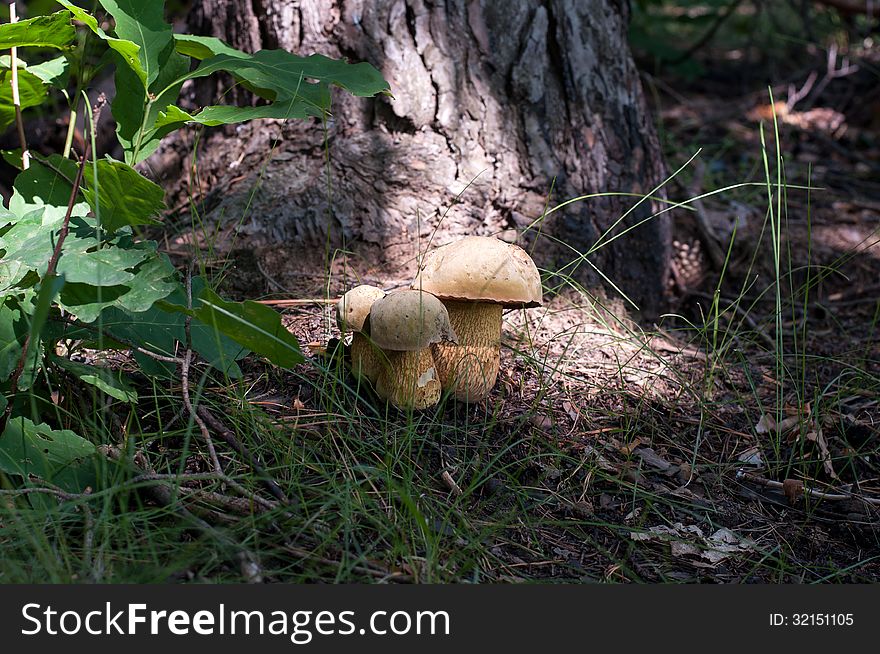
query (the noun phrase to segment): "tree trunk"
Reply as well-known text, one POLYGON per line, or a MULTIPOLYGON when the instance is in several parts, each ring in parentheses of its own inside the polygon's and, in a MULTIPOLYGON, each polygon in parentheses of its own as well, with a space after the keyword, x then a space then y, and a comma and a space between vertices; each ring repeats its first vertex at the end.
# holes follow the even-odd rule
MULTIPOLYGON (((539 267, 554 271, 586 252, 638 199, 621 195, 578 202, 550 215, 539 227, 523 232, 548 207, 581 195, 604 192, 647 194, 663 179, 665 169, 627 42, 628 1, 615 0, 196 0, 189 27, 193 33, 220 36, 243 50, 282 48, 302 54, 317 53, 371 62, 389 80, 394 98, 357 99, 338 92, 327 131, 330 171, 328 179, 323 130, 313 123, 253 124, 223 133, 225 163, 240 166, 225 173, 227 180, 245 175, 245 185, 234 186, 213 213, 237 219, 248 210, 243 227, 253 245, 283 244, 292 248, 341 247, 393 263, 412 262, 434 232, 433 246, 467 234, 494 235, 529 246, 540 240, 533 251, 539 267), (282 140, 261 177, 258 169, 275 138, 282 140), (259 178, 259 192, 249 193, 259 178)), ((595 252, 589 259, 651 317, 662 307, 668 273, 670 230, 668 215, 664 213, 595 252)), ((644 201, 613 233, 645 219, 657 207, 644 201)), ((581 263, 562 270, 589 284, 598 278, 589 265, 581 263)), ((196 96, 203 105, 216 100, 217 87, 196 96)))

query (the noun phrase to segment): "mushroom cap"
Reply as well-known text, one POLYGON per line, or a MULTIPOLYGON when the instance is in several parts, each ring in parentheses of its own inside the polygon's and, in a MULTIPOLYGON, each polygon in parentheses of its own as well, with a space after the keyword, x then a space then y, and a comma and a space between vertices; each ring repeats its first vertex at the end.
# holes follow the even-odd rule
POLYGON ((427 348, 430 344, 446 340, 457 341, 456 336, 450 323, 447 310, 440 300, 431 294, 415 290, 405 290, 390 294, 374 303, 369 314, 371 339, 380 349, 394 351, 417 351, 427 348))
POLYGON ((364 323, 374 302, 386 295, 382 289, 368 285, 360 285, 353 288, 343 295, 337 304, 336 311, 337 326, 341 332, 363 332, 364 323))
POLYGON ((542 289, 540 275, 531 257, 522 248, 491 237, 469 236, 426 253, 419 274, 411 287, 429 292, 444 300, 450 300, 497 303, 509 308, 526 308, 540 306, 542 302, 542 289))

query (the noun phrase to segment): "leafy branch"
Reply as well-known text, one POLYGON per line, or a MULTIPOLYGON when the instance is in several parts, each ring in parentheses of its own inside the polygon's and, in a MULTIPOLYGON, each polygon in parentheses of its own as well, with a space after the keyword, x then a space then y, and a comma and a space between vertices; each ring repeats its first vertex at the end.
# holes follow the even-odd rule
MULTIPOLYGON (((187 275, 185 281, 154 242, 136 238, 135 226, 157 225, 164 209, 164 191, 133 167, 153 153, 163 138, 186 125, 221 125, 259 118, 301 118, 328 115, 332 85, 362 97, 388 92, 388 84, 373 67, 316 56, 302 57, 280 50, 243 53, 214 38, 175 34, 165 20, 162 0, 98 0, 115 25, 106 31, 95 16, 67 0, 57 0, 61 11, 0 26, 0 49, 15 49, 10 72, 22 94, 0 95, 0 130, 15 123, 23 136, 26 111, 61 95, 71 104, 71 124, 77 113, 74 101, 93 76, 81 48, 72 47, 78 32, 103 49, 115 66, 116 95, 110 106, 126 161, 95 156, 95 130, 106 102, 101 95, 92 109, 83 155, 72 161, 68 144, 62 154, 23 156, 10 201, 0 209, 0 391, 0 470, 30 484, 34 478, 57 486, 60 493, 75 494, 97 482, 90 458, 99 456, 94 443, 68 429, 52 429, 38 403, 22 401, 48 392, 56 375, 93 388, 120 402, 137 403, 137 388, 120 374, 57 354, 59 343, 80 342, 93 349, 128 349, 144 376, 187 381, 197 357, 229 379, 242 375, 236 361, 252 353, 289 368, 304 361, 297 339, 284 328, 276 311, 258 302, 230 302, 217 295, 202 278, 187 275), (265 102, 259 106, 216 105, 189 112, 175 105, 184 81, 226 72, 265 102), (23 61, 18 50, 32 47, 56 49, 61 55, 38 64, 23 61), (68 92, 69 70, 76 71, 76 93, 68 92)), ((193 402, 186 382, 185 404, 203 434, 222 425, 193 402)), ((240 449, 277 500, 283 500, 252 454, 240 449)), ((0 83, 6 78, 5 64, 0 63, 0 83)), ((214 456, 214 473, 223 474, 214 456)), ((229 430, 218 432, 228 442, 229 430)))

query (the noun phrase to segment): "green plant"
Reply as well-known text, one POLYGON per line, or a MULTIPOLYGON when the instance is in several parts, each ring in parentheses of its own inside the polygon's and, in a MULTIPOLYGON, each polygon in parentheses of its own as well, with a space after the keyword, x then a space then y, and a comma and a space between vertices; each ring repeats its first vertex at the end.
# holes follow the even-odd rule
POLYGON ((21 110, 47 103, 54 95, 67 98, 72 133, 82 96, 90 134, 83 155, 71 160, 71 136, 61 154, 29 157, 26 146, 6 158, 20 168, 8 206, 0 210, 0 471, 28 480, 31 475, 71 493, 95 485, 97 443, 60 427, 51 395, 59 377, 73 378, 80 387, 95 389, 120 402, 137 403, 136 388, 121 371, 69 358, 70 344, 84 344, 92 351, 131 350, 141 372, 150 377, 171 376, 183 362, 179 349, 197 353, 227 378, 241 375, 237 362, 250 351, 288 368, 304 360, 297 341, 282 325, 278 313, 256 302, 225 302, 201 278, 181 275, 151 241, 138 238, 139 226, 155 224, 164 207, 163 190, 133 167, 152 154, 163 138, 187 124, 220 125, 260 118, 325 117, 330 108, 330 85, 364 97, 388 92, 388 84, 369 63, 352 64, 316 55, 301 57, 279 50, 249 54, 233 49, 218 39, 173 33, 163 16, 162 0, 103 0, 99 2, 116 24, 111 35, 101 28, 95 16, 66 0, 58 0, 63 10, 0 26, 0 48, 38 48, 60 51, 60 56, 35 65, 25 65, 13 54, 5 68, 18 72, 19 98, 0 94, 0 129, 21 121, 21 110), (125 161, 97 157, 94 129, 104 108, 102 98, 92 108, 83 89, 94 74, 76 41, 95 43, 104 50, 97 64, 115 63, 116 94, 110 107, 125 161), (258 106, 211 106, 191 115, 175 104, 184 81, 225 72, 264 101, 258 106), (74 76, 76 89, 68 89, 74 76))

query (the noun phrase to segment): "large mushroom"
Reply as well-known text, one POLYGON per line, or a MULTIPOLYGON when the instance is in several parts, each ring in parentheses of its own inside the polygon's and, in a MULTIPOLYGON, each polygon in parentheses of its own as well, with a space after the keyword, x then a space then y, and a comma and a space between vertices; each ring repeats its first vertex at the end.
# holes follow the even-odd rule
POLYGON ((366 321, 373 303, 384 297, 385 293, 382 289, 368 285, 360 285, 351 289, 341 297, 337 304, 336 313, 337 325, 342 333, 353 332, 351 347, 351 369, 356 378, 365 378, 375 385, 380 367, 380 359, 366 332, 366 321))
POLYGON ((413 290, 405 290, 387 295, 373 304, 369 317, 371 339, 384 356, 375 386, 379 395, 401 409, 424 409, 438 403, 443 389, 437 375, 430 345, 445 341, 455 341, 456 336, 450 324, 448 313, 443 304, 431 294, 413 290))
POLYGON ((528 308, 542 305, 542 288, 540 275, 534 262, 522 248, 491 237, 470 236, 427 253, 412 288, 428 292, 438 297, 447 308, 451 324, 458 337, 458 344, 439 343, 432 346, 437 371, 443 388, 452 391, 456 399, 468 402, 478 401, 486 397, 495 383, 500 365, 500 347, 502 312, 503 308, 528 308))

